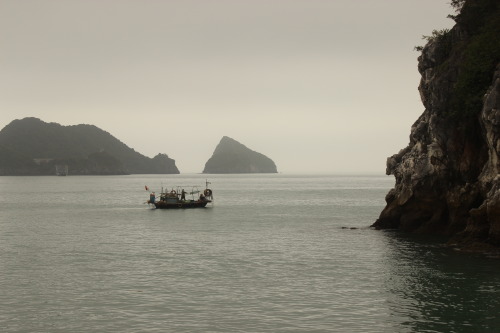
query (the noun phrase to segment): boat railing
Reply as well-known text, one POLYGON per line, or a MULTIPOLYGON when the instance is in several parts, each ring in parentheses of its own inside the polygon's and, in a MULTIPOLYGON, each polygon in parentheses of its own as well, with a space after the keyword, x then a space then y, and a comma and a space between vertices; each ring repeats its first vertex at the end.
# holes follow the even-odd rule
POLYGON ((190 185, 191 186, 180 186, 172 187, 169 191, 168 187, 162 189, 160 195, 160 200, 167 201, 171 201, 171 199, 176 199, 179 201, 196 201, 200 199, 199 193, 202 193, 198 186, 194 186, 190 185), (182 199, 182 194, 184 190, 184 199, 182 199), (190 190, 186 190, 186 188, 190 188, 190 190), (188 195, 190 197, 188 200, 188 195))

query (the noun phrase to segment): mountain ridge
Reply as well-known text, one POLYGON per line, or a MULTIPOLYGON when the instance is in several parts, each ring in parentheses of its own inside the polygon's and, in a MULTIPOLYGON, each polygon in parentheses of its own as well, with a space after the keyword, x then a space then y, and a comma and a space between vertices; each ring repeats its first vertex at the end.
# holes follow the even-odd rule
POLYGON ((53 174, 56 163, 68 165, 70 174, 115 174, 162 173, 166 174, 179 173, 174 160, 169 158, 167 154, 159 154, 152 159, 137 152, 109 133, 93 125, 82 124, 66 126, 55 123, 47 123, 37 118, 29 117, 14 120, 0 131, 0 175, 53 174))

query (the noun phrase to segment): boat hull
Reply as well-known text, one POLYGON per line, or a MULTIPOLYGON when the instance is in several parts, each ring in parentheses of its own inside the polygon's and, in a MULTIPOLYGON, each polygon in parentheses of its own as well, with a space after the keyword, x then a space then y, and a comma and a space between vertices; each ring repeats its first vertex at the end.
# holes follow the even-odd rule
POLYGON ((191 201, 172 203, 168 203, 165 201, 160 200, 154 203, 155 207, 158 209, 179 209, 200 208, 205 208, 207 204, 212 201, 207 200, 203 201, 191 201))

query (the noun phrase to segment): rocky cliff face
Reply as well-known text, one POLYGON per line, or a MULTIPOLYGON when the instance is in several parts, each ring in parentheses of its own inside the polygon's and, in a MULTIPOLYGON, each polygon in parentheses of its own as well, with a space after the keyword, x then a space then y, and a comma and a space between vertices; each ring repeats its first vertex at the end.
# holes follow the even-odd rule
POLYGON ((409 146, 387 159, 387 174, 396 176, 396 186, 386 195, 387 205, 373 226, 380 229, 393 228, 411 232, 440 234, 450 236, 450 241, 469 248, 488 246, 500 246, 500 50, 500 11, 495 1, 466 1, 454 28, 435 37, 425 46, 419 59, 418 69, 422 76, 419 89, 425 110, 412 127, 409 146), (488 8, 479 8, 485 4, 488 8))

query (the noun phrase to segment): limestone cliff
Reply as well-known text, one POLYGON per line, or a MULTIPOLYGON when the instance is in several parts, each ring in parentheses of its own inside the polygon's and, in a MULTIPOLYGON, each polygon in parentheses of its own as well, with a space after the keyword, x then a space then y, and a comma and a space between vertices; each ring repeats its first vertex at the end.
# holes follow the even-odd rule
POLYGON ((242 144, 231 138, 224 136, 217 146, 211 158, 206 163, 203 173, 211 173, 215 174, 228 173, 277 173, 277 169, 275 164, 271 159, 260 153, 251 150, 242 144))
POLYGON ((423 49, 419 58, 418 69, 422 76, 419 89, 425 110, 412 127, 409 145, 398 153, 388 158, 386 172, 395 176, 396 186, 386 196, 387 205, 373 226, 380 229, 393 228, 411 232, 440 234, 450 236, 450 241, 470 249, 480 246, 500 246, 500 38, 500 6, 495 0, 472 1, 466 0, 456 18, 456 25, 449 31, 436 32, 423 49))

